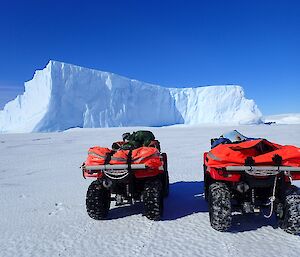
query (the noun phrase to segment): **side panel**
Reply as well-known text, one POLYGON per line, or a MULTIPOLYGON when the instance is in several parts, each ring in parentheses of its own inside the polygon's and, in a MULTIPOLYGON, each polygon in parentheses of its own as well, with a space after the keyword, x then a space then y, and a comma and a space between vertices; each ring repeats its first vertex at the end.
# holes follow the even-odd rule
POLYGON ((154 169, 148 169, 146 170, 135 170, 134 174, 137 179, 142 178, 153 177, 163 173, 163 171, 154 169))
POLYGON ((300 180, 300 172, 291 172, 292 179, 295 180, 300 180))
POLYGON ((225 173, 222 169, 210 168, 212 167, 207 167, 207 173, 209 173, 212 179, 219 181, 223 181, 238 182, 240 181, 241 176, 240 174, 230 173, 225 171, 225 173))
POLYGON ((83 176, 86 178, 102 178, 103 174, 100 170, 98 173, 89 174, 91 173, 88 173, 86 170, 83 172, 83 176))

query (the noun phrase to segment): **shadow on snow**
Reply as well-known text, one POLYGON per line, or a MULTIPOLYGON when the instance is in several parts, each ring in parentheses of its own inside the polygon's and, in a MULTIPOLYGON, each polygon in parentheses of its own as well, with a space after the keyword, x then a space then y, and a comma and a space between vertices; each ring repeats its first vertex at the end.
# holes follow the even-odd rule
POLYGON ((117 219, 127 217, 133 215, 142 214, 143 212, 143 204, 141 203, 136 203, 133 205, 126 205, 115 207, 111 209, 110 209, 108 217, 109 220, 117 219))
POLYGON ((207 202, 204 199, 204 181, 194 181, 188 182, 186 181, 176 182, 177 183, 170 184, 170 192, 169 197, 165 199, 164 211, 164 215, 162 220, 175 220, 195 213, 204 212, 208 212, 207 202))
MULTIPOLYGON (((207 213, 207 219, 209 219, 207 203, 204 198, 204 181, 182 181, 170 184, 170 193, 164 202, 164 214, 162 218, 162 221, 176 220, 193 214, 203 212, 207 213)), ((232 225, 228 233, 236 233, 256 230, 263 227, 270 226, 274 228, 274 229, 278 227, 274 214, 270 219, 265 218, 262 213, 258 215, 250 214, 246 214, 242 215, 234 215, 232 221, 232 225)), ((116 219, 144 213, 143 212, 143 203, 136 203, 134 206, 127 205, 113 208, 110 210, 108 219, 116 219)), ((269 209, 264 210, 264 212, 268 213, 269 209)))
MULTIPOLYGON (((277 224, 276 219, 274 214, 271 218, 265 218, 262 213, 257 215, 253 214, 234 215, 232 219, 232 225, 229 231, 229 232, 234 233, 244 232, 249 231, 253 231, 263 227, 270 226, 274 228, 274 229, 278 227, 277 224)), ((268 208, 264 211, 268 212, 268 208)))
MULTIPOLYGON (((204 185, 203 181, 199 182, 183 182, 170 183, 170 192, 169 197, 165 198, 164 205, 164 214, 161 220, 174 220, 190 215, 194 213, 203 212, 208 212, 207 205, 203 197, 203 189, 204 185)), ((137 203, 132 206, 128 205, 112 208, 109 213, 108 219, 116 219, 139 214, 143 213, 143 203, 137 203)))

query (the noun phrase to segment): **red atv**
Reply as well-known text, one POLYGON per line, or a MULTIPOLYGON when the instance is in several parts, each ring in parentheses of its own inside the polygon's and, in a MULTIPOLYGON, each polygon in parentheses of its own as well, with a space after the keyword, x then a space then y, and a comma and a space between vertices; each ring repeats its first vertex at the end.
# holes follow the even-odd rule
POLYGON ((211 139, 212 150, 204 153, 204 182, 205 198, 208 202, 209 208, 209 214, 211 226, 218 231, 226 231, 230 228, 232 219, 232 212, 236 211, 243 213, 260 213, 263 209, 267 209, 269 214, 264 216, 269 219, 273 213, 275 213, 280 227, 289 233, 296 234, 300 234, 300 193, 298 188, 292 184, 292 180, 300 180, 300 148, 293 146, 282 146, 268 141, 264 139, 258 139, 248 138, 242 135, 238 131, 234 131, 217 139, 211 139))
POLYGON ((123 134, 123 141, 113 143, 112 149, 95 146, 89 149, 87 160, 82 164, 83 177, 88 177, 97 178, 91 184, 88 189, 86 197, 86 207, 88 215, 92 218, 98 220, 106 218, 108 214, 111 200, 116 201, 116 205, 131 204, 142 201, 144 204, 144 215, 151 220, 159 220, 163 212, 163 198, 167 196, 169 192, 169 179, 167 165, 167 157, 166 153, 161 153, 159 141, 155 140, 153 133, 149 131, 138 131, 136 132, 123 134))

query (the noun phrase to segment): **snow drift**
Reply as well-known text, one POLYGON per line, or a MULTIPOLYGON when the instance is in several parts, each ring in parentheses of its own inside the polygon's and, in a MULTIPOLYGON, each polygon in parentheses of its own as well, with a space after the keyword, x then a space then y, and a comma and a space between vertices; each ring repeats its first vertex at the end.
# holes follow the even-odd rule
POLYGON ((300 124, 300 113, 290 113, 288 114, 284 114, 272 115, 263 117, 264 122, 274 122, 277 124, 300 124))
POLYGON ((252 124, 261 122, 261 113, 253 100, 246 99, 242 87, 238 86, 215 86, 191 88, 169 88, 133 80, 111 73, 94 70, 51 60, 43 70, 36 71, 32 80, 25 83, 25 92, 6 104, 4 108, 0 113, 0 132, 59 131, 74 127, 107 127, 130 126, 163 126, 177 124, 227 123, 234 124, 252 124))

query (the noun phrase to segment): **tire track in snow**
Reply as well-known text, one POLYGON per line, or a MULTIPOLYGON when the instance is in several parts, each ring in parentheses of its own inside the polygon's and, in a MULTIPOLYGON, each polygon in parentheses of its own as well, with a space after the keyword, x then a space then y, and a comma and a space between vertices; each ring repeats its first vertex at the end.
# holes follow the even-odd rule
POLYGON ((131 257, 149 256, 149 254, 148 250, 150 246, 153 239, 154 234, 154 230, 153 229, 155 221, 149 220, 147 218, 146 223, 146 227, 143 231, 143 235, 142 233, 141 238, 139 245, 134 250, 134 255, 131 257))
POLYGON ((228 254, 228 255, 225 256, 232 257, 240 256, 238 251, 237 249, 232 242, 233 237, 232 239, 222 240, 221 242, 224 248, 228 254))

